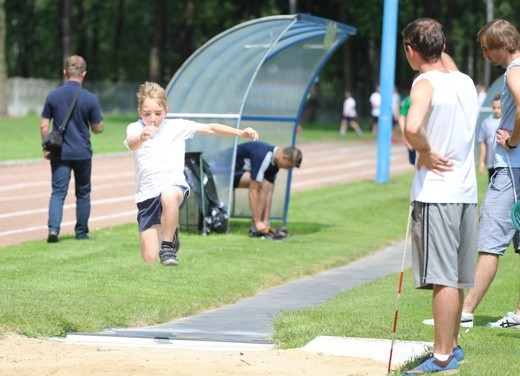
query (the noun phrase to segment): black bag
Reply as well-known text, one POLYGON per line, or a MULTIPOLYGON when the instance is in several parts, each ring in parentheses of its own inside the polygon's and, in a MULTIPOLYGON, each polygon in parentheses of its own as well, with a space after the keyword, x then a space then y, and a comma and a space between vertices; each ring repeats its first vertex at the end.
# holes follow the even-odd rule
POLYGON ((198 227, 201 232, 208 234, 211 232, 220 233, 226 233, 228 229, 228 215, 224 203, 220 201, 211 169, 208 163, 202 157, 200 152, 187 152, 185 155, 185 166, 184 170, 186 178, 191 190, 196 196, 199 208, 199 220, 198 227))
POLYGON ((43 150, 53 152, 60 151, 63 144, 63 134, 64 132, 71 114, 75 106, 77 99, 82 91, 81 86, 76 93, 70 105, 67 113, 61 124, 58 128, 54 127, 52 131, 45 137, 42 143, 43 150))
POLYGON ((59 128, 54 128, 45 138, 42 145, 44 150, 48 151, 53 152, 61 150, 61 149, 63 142, 63 133, 61 129, 59 128))

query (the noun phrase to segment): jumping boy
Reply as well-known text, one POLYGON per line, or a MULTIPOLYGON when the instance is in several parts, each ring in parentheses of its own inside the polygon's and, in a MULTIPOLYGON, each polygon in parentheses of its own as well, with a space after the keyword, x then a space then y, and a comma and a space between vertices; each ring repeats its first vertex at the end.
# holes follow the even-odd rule
POLYGON ((185 149, 185 141, 198 134, 241 137, 256 141, 259 133, 249 127, 242 130, 216 123, 204 124, 182 119, 165 119, 168 112, 166 92, 160 85, 152 82, 146 82, 139 87, 137 94, 139 120, 128 125, 126 138, 124 144, 129 150, 134 151, 136 176, 135 199, 138 210, 137 217, 140 235, 141 253, 145 263, 154 263, 159 257, 162 265, 169 266, 178 265, 177 253, 180 245, 178 227, 179 210, 189 196, 189 186, 184 175, 185 149))

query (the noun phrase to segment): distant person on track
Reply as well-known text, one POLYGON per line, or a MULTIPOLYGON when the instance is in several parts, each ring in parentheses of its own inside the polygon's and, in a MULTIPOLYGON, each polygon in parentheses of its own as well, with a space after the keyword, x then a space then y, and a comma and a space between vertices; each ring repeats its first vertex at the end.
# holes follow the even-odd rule
POLYGON ((60 151, 44 151, 44 158, 50 161, 52 177, 52 191, 49 204, 48 231, 47 243, 58 243, 63 215, 63 208, 72 172, 75 176, 76 214, 75 237, 79 240, 90 240, 88 221, 90 216, 91 204, 90 200, 92 160, 93 151, 90 140, 90 129, 95 133, 101 133, 103 129, 103 123, 99 103, 95 95, 82 88, 82 83, 87 73, 85 60, 80 56, 74 55, 66 59, 63 71, 66 83, 50 92, 46 98, 41 116, 40 133, 43 141, 50 131, 49 126, 52 118, 54 127, 59 127, 66 114, 74 96, 78 90, 82 90, 78 98, 63 135, 63 145, 60 151))
POLYGON ((343 102, 342 118, 341 119, 339 134, 342 137, 346 135, 349 126, 354 130, 358 137, 362 137, 364 135, 357 121, 356 101, 348 90, 345 94, 345 98, 343 102))
POLYGON ((127 126, 127 134, 124 144, 128 149, 134 152, 136 175, 135 200, 138 210, 137 218, 140 235, 141 251, 144 262, 151 264, 159 258, 162 265, 167 266, 178 265, 177 253, 180 246, 178 226, 179 210, 188 198, 190 191, 184 174, 185 156, 185 141, 198 134, 241 137, 256 141, 259 133, 249 127, 242 130, 216 123, 204 124, 182 119, 165 119, 168 112, 166 92, 159 84, 145 81, 138 89, 137 96, 139 120, 127 126))
POLYGON ((479 165, 479 170, 481 173, 488 172, 488 181, 490 182, 495 171, 494 166, 495 145, 496 133, 499 126, 501 116, 500 94, 494 97, 492 104, 492 110, 493 116, 483 120, 477 138, 477 142, 480 146, 479 165))
POLYGON ((379 117, 381 113, 381 100, 380 87, 381 86, 377 85, 374 92, 370 95, 369 101, 371 108, 372 127, 372 131, 373 135, 377 135, 378 127, 378 123, 379 117))

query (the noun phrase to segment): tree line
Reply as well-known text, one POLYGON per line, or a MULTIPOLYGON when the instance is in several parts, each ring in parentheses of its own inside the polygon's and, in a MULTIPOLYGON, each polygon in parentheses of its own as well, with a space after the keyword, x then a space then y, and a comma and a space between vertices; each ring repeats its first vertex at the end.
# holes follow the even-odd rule
MULTIPOLYGON (((0 86, 5 85, 7 77, 24 77, 61 79, 63 58, 72 54, 82 55, 88 63, 88 80, 108 82, 140 82, 151 79, 165 86, 177 70, 190 55, 214 36, 238 24, 252 19, 291 12, 306 13, 344 23, 357 28, 357 35, 353 36, 333 55, 320 74, 320 90, 341 93, 347 89, 354 94, 362 108, 379 80, 382 22, 384 0, 262 0, 235 1, 231 0, 110 0, 0 0, 0 86)), ((502 73, 503 68, 486 68, 479 46, 475 39, 476 32, 489 20, 491 6, 493 18, 505 18, 517 26, 520 15, 520 3, 507 0, 399 0, 396 69, 396 86, 403 92, 408 90, 414 74, 409 67, 401 48, 400 30, 410 21, 419 17, 434 17, 443 24, 447 37, 447 52, 451 54, 461 70, 470 75, 474 80, 487 86, 502 73)))

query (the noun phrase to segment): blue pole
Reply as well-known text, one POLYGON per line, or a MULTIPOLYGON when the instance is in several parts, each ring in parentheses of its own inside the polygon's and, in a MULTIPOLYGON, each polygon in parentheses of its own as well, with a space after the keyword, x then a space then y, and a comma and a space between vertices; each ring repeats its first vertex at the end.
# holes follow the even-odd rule
POLYGON ((377 145, 378 149, 377 164, 377 172, 376 183, 387 183, 389 179, 390 163, 390 154, 392 135, 392 122, 393 118, 392 103, 393 90, 395 85, 395 68, 397 24, 398 10, 398 0, 384 0, 381 61, 380 68, 381 113, 378 122, 377 145))

